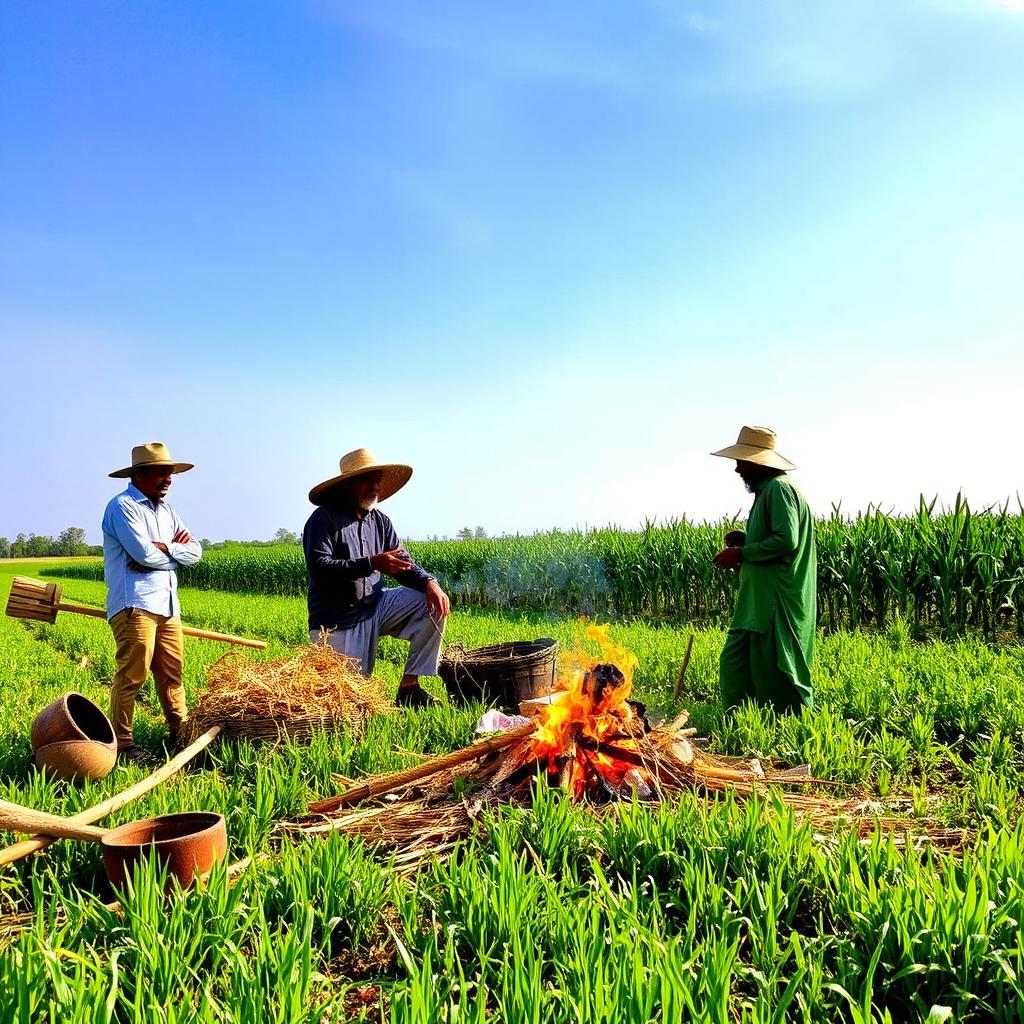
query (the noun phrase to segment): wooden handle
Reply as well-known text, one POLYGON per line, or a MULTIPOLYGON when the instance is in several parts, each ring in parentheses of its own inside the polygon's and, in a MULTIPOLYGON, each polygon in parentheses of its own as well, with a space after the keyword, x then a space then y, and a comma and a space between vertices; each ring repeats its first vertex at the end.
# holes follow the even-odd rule
POLYGON ((687 648, 677 678, 673 695, 673 701, 677 703, 680 698, 685 678, 686 673, 690 660, 695 637, 695 633, 691 633, 689 637, 687 648))
POLYGON ((32 835, 39 834, 56 837, 89 840, 93 841, 98 840, 104 835, 106 830, 43 812, 5 801, 0 801, 0 828, 32 835))
MULTIPOLYGON (((241 637, 234 635, 182 625, 182 631, 184 635, 236 644, 242 646, 258 649, 266 649, 268 645, 263 641, 241 637)), ((106 618, 106 612, 101 609, 62 602, 56 605, 57 610, 71 612, 96 617, 106 618)))
POLYGON ((219 632, 200 629, 192 627, 183 626, 182 631, 184 635, 230 643, 246 647, 263 650, 267 648, 268 644, 262 641, 219 632))
POLYGON ((55 606, 57 611, 67 611, 89 616, 102 618, 106 619, 106 611, 102 609, 61 602, 55 606))

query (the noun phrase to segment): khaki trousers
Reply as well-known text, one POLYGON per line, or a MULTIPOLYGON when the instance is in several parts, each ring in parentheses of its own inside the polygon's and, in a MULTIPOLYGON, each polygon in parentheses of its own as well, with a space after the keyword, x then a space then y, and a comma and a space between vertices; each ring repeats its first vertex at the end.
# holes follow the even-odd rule
POLYGON ((183 638, 180 618, 158 615, 135 607, 118 612, 110 621, 116 644, 116 668, 111 691, 111 717, 119 750, 133 744, 132 724, 136 697, 151 668, 157 693, 172 736, 177 736, 188 719, 188 714, 181 677, 183 660, 183 638))

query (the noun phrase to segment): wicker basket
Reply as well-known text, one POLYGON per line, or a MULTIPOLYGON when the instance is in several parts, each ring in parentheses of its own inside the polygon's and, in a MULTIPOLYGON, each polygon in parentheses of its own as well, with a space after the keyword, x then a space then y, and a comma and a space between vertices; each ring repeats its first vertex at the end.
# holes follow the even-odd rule
POLYGON ((194 729, 200 734, 211 724, 218 724, 222 726, 224 738, 246 738, 254 741, 283 742, 288 738, 294 742, 308 743, 316 731, 346 732, 356 740, 361 737, 369 716, 364 714, 342 715, 329 715, 325 714, 275 718, 267 716, 257 716, 245 718, 202 719, 194 729))
POLYGON ((545 637, 534 640, 505 643, 467 650, 460 643, 447 647, 439 667, 439 674, 453 700, 481 700, 511 710, 516 710, 520 701, 541 696, 551 691, 554 680, 555 660, 559 644, 553 639, 545 637))

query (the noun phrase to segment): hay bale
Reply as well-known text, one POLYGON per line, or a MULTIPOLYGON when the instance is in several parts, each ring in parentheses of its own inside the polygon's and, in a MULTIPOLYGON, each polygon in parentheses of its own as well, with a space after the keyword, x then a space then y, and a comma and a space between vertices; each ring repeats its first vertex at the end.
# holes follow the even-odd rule
POLYGON ((337 654, 326 642, 301 648, 288 657, 267 661, 256 661, 241 652, 228 652, 208 669, 206 690, 200 695, 189 719, 190 736, 194 739, 215 724, 223 726, 223 735, 273 741, 286 737, 296 740, 307 740, 315 730, 344 730, 360 736, 370 715, 395 708, 379 680, 363 678, 357 661, 337 654))

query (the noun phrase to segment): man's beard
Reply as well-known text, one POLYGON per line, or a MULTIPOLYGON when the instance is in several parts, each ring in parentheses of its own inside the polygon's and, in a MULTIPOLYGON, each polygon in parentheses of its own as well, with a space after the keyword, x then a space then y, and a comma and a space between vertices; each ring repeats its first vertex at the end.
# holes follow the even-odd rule
POLYGON ((360 510, 367 513, 373 510, 378 502, 378 498, 373 498, 359 503, 360 510))

